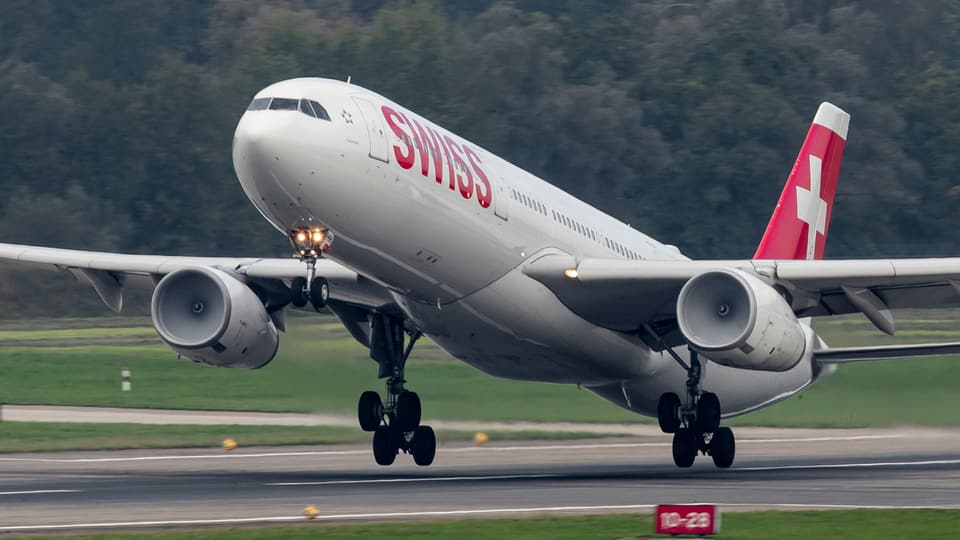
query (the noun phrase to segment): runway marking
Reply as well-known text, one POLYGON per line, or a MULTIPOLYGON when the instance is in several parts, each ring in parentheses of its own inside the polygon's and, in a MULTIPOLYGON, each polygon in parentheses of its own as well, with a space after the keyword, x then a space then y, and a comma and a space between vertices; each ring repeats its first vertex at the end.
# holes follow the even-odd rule
MULTIPOLYGON (((504 446, 466 447, 443 449, 443 453, 449 453, 499 451, 550 450, 563 450, 567 449, 578 450, 627 448, 662 447, 670 447, 673 442, 651 442, 647 443, 599 443, 562 445, 558 444, 552 445, 526 445, 504 446)), ((785 438, 773 439, 749 439, 737 440, 737 444, 790 444, 804 442, 824 442, 872 440, 902 438, 904 435, 894 434, 888 435, 872 435, 828 437, 785 438)))
POLYGON ((433 477, 411 478, 390 478, 355 480, 348 480, 304 482, 284 482, 266 483, 263 485, 272 486, 310 486, 333 485, 369 484, 386 483, 408 483, 454 481, 476 481, 499 480, 528 479, 559 478, 563 475, 555 474, 531 474, 529 475, 513 475, 477 476, 433 477))
POLYGON ((960 464, 960 459, 951 459, 947 460, 931 460, 917 461, 883 462, 849 463, 829 464, 817 464, 795 465, 750 467, 736 468, 732 470, 740 471, 767 471, 790 470, 830 469, 853 468, 884 467, 911 466, 936 465, 955 465, 960 464))
POLYGON ((82 490, 58 489, 51 489, 47 490, 36 490, 16 491, 12 491, 0 492, 0 496, 11 495, 22 495, 43 494, 66 493, 79 493, 84 491, 82 490))
POLYGON ((261 458, 278 457, 334 456, 351 455, 364 455, 369 454, 369 450, 345 450, 341 451, 311 451, 244 454, 216 454, 140 456, 128 457, 98 458, 28 458, 0 457, 0 462, 29 462, 52 463, 94 463, 117 462, 157 461, 172 460, 193 460, 226 459, 261 458))
MULTIPOLYGON (((142 461, 242 459, 285 457, 311 457, 365 455, 369 454, 369 450, 333 450, 329 451, 273 452, 242 454, 218 454, 172 455, 95 458, 58 458, 0 457, 0 462, 80 463, 137 462, 142 461)), ((583 450, 654 447, 670 447, 672 442, 647 442, 643 443, 609 443, 534 445, 453 447, 442 449, 442 453, 499 452, 559 450, 583 450)), ((901 434, 867 435, 756 439, 737 440, 737 444, 791 444, 809 442, 862 441, 904 438, 901 434)))
MULTIPOLYGON (((657 506, 653 504, 636 504, 632 505, 598 505, 479 509, 462 509, 439 511, 425 511, 337 514, 318 515, 313 519, 322 521, 387 519, 394 518, 419 518, 552 512, 554 513, 645 510, 652 510, 657 506)), ((189 520, 137 521, 115 522, 0 526, 1 531, 56 530, 75 529, 99 529, 129 527, 157 527, 289 522, 305 522, 304 516, 297 516, 278 516, 243 518, 197 519, 189 520)), ((959 505, 901 506, 825 504, 813 503, 809 504, 793 503, 734 503, 734 504, 711 502, 697 504, 712 504, 723 507, 843 509, 957 509, 959 505)))

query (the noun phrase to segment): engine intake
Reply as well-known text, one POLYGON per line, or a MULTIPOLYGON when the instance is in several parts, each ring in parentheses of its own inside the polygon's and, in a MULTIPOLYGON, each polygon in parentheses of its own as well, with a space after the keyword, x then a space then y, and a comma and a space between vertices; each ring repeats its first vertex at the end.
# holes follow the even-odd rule
POLYGON ((161 339, 176 352, 196 362, 225 367, 254 369, 262 367, 272 360, 278 349, 279 337, 275 326, 260 300, 247 285, 222 270, 205 267, 178 269, 164 277, 155 288, 152 298, 151 311, 154 326, 161 339))
POLYGON ((806 339, 803 330, 792 309, 775 289, 749 273, 732 268, 705 272, 690 279, 681 290, 677 303, 677 316, 680 330, 691 347, 717 362, 730 367, 768 371, 786 371, 795 366, 803 357, 806 339))

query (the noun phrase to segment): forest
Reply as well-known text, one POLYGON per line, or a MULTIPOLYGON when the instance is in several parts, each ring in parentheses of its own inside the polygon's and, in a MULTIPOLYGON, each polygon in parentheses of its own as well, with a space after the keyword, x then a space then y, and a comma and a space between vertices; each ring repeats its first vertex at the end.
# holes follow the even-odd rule
MULTIPOLYGON (((139 253, 286 256, 290 246, 247 202, 230 165, 233 128, 253 94, 271 82, 303 75, 347 79, 393 99, 695 258, 745 258, 752 255, 819 102, 829 100, 851 113, 852 120, 826 257, 960 256, 960 162, 960 0, 512 0, 91 0, 6 0, 0 4, 0 206, 0 241, 139 253)), ((3 267, 0 303, 24 313, 46 313, 14 299, 24 287, 60 287, 3 267)), ((66 294, 56 311, 69 313, 77 300, 66 294)))

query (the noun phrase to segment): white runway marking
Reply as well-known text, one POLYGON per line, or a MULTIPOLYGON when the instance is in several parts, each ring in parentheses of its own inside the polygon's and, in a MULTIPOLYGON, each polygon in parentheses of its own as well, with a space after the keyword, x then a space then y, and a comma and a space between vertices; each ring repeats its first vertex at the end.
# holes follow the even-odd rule
MULTIPOLYGON (((673 442, 649 442, 647 443, 609 443, 537 445, 498 446, 476 447, 466 447, 442 449, 442 453, 476 452, 493 451, 497 452, 512 451, 574 450, 610 449, 619 448, 670 447, 673 442)), ((888 435, 873 435, 851 436, 766 439, 750 439, 736 440, 737 444, 792 444, 806 442, 825 442, 873 440, 901 438, 904 436, 897 434, 888 435)))
POLYGON ((24 495, 43 494, 66 493, 79 493, 83 490, 55 489, 50 489, 48 490, 38 490, 16 491, 12 491, 0 492, 0 496, 9 495, 24 495))
POLYGON ((833 469, 850 468, 883 467, 910 466, 937 465, 955 465, 960 464, 960 459, 951 459, 947 460, 928 460, 916 461, 882 462, 848 463, 828 464, 816 464, 794 465, 751 467, 736 468, 732 470, 740 471, 766 471, 789 470, 833 469))
POLYGON ((263 484, 269 486, 311 486, 334 485, 369 484, 386 483, 409 483, 455 481, 476 481, 499 480, 530 479, 558 478, 562 475, 550 474, 531 474, 529 475, 509 475, 487 476, 466 476, 444 477, 402 478, 367 479, 361 480, 348 480, 305 482, 283 482, 269 483, 263 484))
POLYGON ((0 457, 0 462, 30 462, 53 463, 97 463, 151 461, 176 460, 238 459, 253 458, 324 456, 363 455, 369 454, 369 450, 344 450, 342 451, 319 451, 287 452, 244 454, 211 454, 143 456, 104 458, 26 458, 0 457))
MULTIPOLYGON (((599 505, 479 509, 461 509, 438 511, 426 511, 338 514, 319 515, 313 520, 320 521, 337 521, 418 518, 447 517, 507 514, 550 513, 611 512, 637 510, 653 510, 656 505, 650 504, 637 504, 633 505, 599 505)), ((88 523, 0 526, 0 530, 11 531, 82 529, 98 529, 132 527, 157 527, 292 522, 302 522, 306 519, 301 516, 272 516, 266 517, 209 519, 88 523)), ((925 506, 897 506, 787 503, 781 504, 759 503, 738 503, 732 504, 709 502, 700 504, 711 504, 723 507, 767 508, 772 509, 782 508, 789 509, 805 508, 817 509, 957 509, 959 505, 925 506)))
MULTIPOLYGON (((279 452, 220 454, 199 454, 90 458, 45 458, 23 457, 0 457, 0 462, 83 463, 135 462, 142 461, 238 459, 288 457, 311 457, 365 455, 369 454, 369 450, 358 450, 313 451, 291 452, 279 452)), ((498 452, 565 450, 584 450, 656 447, 670 447, 672 442, 645 442, 643 443, 607 443, 498 446, 476 446, 445 448, 440 451, 443 453, 498 452)), ((738 440, 737 444, 792 444, 808 442, 839 442, 893 439, 905 437, 899 433, 887 435, 867 435, 810 437, 767 439, 748 439, 738 440)))

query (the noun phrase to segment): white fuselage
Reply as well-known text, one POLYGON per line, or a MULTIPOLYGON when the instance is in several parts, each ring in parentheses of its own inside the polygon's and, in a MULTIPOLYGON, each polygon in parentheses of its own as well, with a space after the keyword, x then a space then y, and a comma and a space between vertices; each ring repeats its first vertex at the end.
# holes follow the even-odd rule
MULTIPOLYGON (((666 390, 683 394, 685 373, 668 354, 651 351, 637 336, 596 326, 567 309, 547 287, 521 273, 522 265, 546 253, 564 253, 578 258, 593 257, 650 260, 685 259, 676 248, 664 245, 519 168, 381 96, 357 86, 325 79, 294 79, 264 88, 255 98, 311 99, 323 106, 331 120, 313 117, 297 110, 248 110, 237 127, 234 143, 234 164, 243 189, 267 220, 284 233, 307 226, 327 228, 333 239, 325 256, 386 287, 413 323, 453 356, 490 374, 513 379, 579 384, 620 405, 644 414, 655 415, 657 398, 666 390)), ((727 416, 739 414, 789 397, 817 378, 812 362, 805 360, 789 371, 777 373, 739 370, 708 363, 702 385, 720 396, 727 416)))

